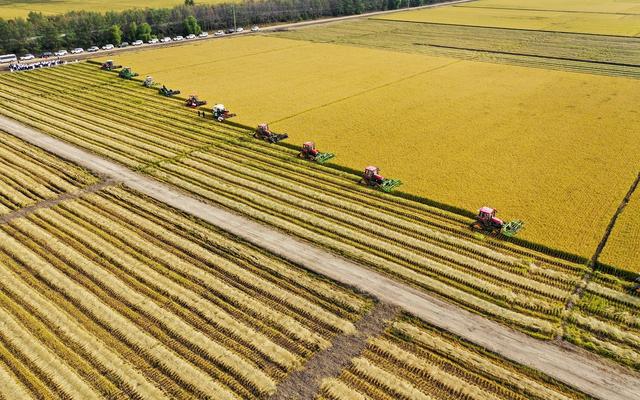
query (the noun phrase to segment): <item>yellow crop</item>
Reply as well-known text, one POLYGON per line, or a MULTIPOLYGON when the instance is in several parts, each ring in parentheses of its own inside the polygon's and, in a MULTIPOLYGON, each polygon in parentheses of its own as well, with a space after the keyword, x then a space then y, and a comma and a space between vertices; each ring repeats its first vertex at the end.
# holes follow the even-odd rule
MULTIPOLYGON (((59 1, 37 0, 33 1, 27 0, 17 1, 3 2, 0 6, 0 18, 10 19, 19 17, 26 18, 31 11, 40 12, 46 15, 53 15, 65 13, 71 11, 92 11, 96 12, 119 11, 135 8, 164 8, 173 7, 185 3, 181 0, 144 0, 133 3, 125 0, 113 0, 109 1, 99 0, 65 0, 59 1)), ((223 1, 219 0, 199 0, 197 4, 208 3, 219 3, 223 1)))
POLYGON ((592 1, 587 3, 584 8, 575 1, 562 1, 550 3, 539 4, 529 1, 524 4, 515 0, 499 1, 481 1, 463 5, 425 9, 383 15, 374 18, 390 20, 496 27, 519 29, 526 29, 628 36, 640 36, 640 3, 625 3, 628 7, 620 7, 610 1, 592 1), (622 10, 618 15, 611 10, 622 10))
POLYGON ((158 81, 187 92, 194 91, 211 102, 222 102, 239 116, 235 120, 252 126, 261 121, 271 122, 274 129, 288 132, 292 144, 314 139, 322 151, 337 152, 337 162, 359 170, 370 164, 379 166, 386 177, 403 179, 402 190, 473 211, 484 205, 494 206, 505 219, 523 218, 527 225, 521 237, 590 258, 610 219, 637 172, 640 145, 633 133, 640 121, 633 105, 640 101, 640 81, 518 67, 343 46, 260 37, 238 39, 214 41, 172 49, 161 49, 124 55, 117 60, 143 74, 150 74, 158 81))
POLYGON ((640 194, 637 189, 629 203, 619 217, 603 252, 600 257, 600 262, 605 264, 612 265, 632 271, 640 272, 640 194))

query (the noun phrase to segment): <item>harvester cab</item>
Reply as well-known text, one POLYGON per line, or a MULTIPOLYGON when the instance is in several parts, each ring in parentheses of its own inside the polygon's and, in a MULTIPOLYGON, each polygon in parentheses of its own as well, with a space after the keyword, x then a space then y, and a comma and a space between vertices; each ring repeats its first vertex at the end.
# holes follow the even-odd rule
POLYGON ((174 90, 167 88, 164 84, 159 90, 159 94, 164 95, 162 96, 169 97, 175 95, 180 94, 180 91, 178 90, 174 90))
POLYGON ((378 167, 373 166, 369 166, 365 168, 362 178, 359 182, 368 186, 377 188, 385 192, 390 192, 403 183, 397 179, 386 179, 381 175, 378 167))
POLYGON ((114 60, 107 60, 106 62, 101 65, 101 69, 104 70, 111 71, 115 69, 122 68, 122 66, 120 65, 115 65, 113 61, 114 60))
POLYGON ((125 79, 131 79, 134 77, 138 76, 139 74, 132 71, 133 70, 129 67, 126 67, 122 69, 119 74, 119 77, 125 79))
POLYGON ((316 149, 314 142, 310 141, 304 143, 300 152, 298 155, 299 158, 304 158, 308 160, 316 162, 321 164, 335 157, 335 154, 331 153, 323 153, 316 149))
POLYGON ((150 88, 154 86, 155 84, 153 79, 151 76, 147 76, 143 82, 143 86, 146 87, 150 88))
POLYGON ((223 104, 215 104, 212 111, 213 113, 213 118, 220 122, 222 122, 225 120, 236 116, 236 114, 232 113, 228 110, 227 110, 223 104))
POLYGON ((260 123, 256 129, 253 136, 255 138, 264 140, 270 143, 276 143, 289 137, 287 134, 279 134, 271 131, 266 123, 260 123))
POLYGON ((516 220, 505 223, 502 219, 496 217, 497 211, 496 209, 485 206, 479 210, 474 223, 472 227, 476 229, 486 231, 492 233, 499 233, 508 237, 514 237, 524 226, 524 221, 516 220))
POLYGON ((195 95, 190 95, 187 100, 186 99, 185 105, 189 107, 194 108, 207 104, 208 103, 204 100, 199 100, 197 96, 195 95))

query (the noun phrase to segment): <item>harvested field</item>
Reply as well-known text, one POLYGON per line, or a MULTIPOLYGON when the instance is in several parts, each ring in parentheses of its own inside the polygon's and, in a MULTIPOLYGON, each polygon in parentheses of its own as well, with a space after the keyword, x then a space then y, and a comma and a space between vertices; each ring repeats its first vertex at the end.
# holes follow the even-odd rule
POLYGON ((479 400, 518 399, 560 400, 583 399, 587 397, 552 381, 544 381, 537 375, 461 341, 414 321, 398 319, 384 335, 369 339, 366 349, 336 378, 330 378, 323 382, 321 391, 315 400, 390 399, 475 399, 479 400))
MULTIPOLYGON (((506 1, 480 1, 469 4, 465 4, 395 13, 373 17, 380 19, 420 23, 429 23, 476 26, 549 31, 582 33, 636 37, 640 35, 640 3, 632 1, 623 3, 622 7, 616 7, 615 3, 609 0, 602 1, 600 7, 583 10, 578 1, 567 1, 568 9, 563 8, 564 1, 554 2, 550 9, 543 9, 544 5, 539 4, 533 8, 527 8, 535 1, 521 2, 514 0, 506 1), (622 11, 607 11, 616 9, 622 11), (590 11, 595 9, 599 11, 590 11)), ((599 2, 592 2, 593 6, 599 2)))
POLYGON ((234 239, 218 231, 121 188, 109 188, 95 194, 90 194, 0 225, 0 320, 3 327, 0 340, 1 373, 12 377, 0 393, 27 391, 30 397, 93 398, 192 398, 241 399, 266 398, 289 372, 300 368, 312 354, 329 346, 334 335, 354 333, 354 322, 372 306, 370 301, 234 239))
POLYGON ((6 133, 0 131, 0 202, 0 215, 7 214, 24 207, 32 206, 43 200, 53 199, 64 193, 73 193, 86 186, 98 182, 96 178, 82 169, 58 159, 31 145, 23 142, 6 133))
POLYGON ((173 53, 162 49, 123 56, 121 62, 170 86, 198 94, 211 102, 222 102, 239 116, 237 120, 250 126, 268 120, 274 129, 288 132, 294 144, 313 138, 321 149, 338 153, 337 163, 359 170, 370 164, 378 165, 386 176, 404 180, 404 191, 472 211, 487 203, 498 209, 505 219, 521 218, 527 222, 522 238, 587 258, 591 256, 610 219, 636 173, 640 146, 633 128, 640 120, 632 105, 640 95, 639 81, 414 55, 342 46, 257 37, 208 42, 182 48, 178 57, 165 62, 173 53), (550 214, 573 222, 570 230, 550 218, 550 214), (222 82, 207 72, 213 68, 227 76, 222 82), (607 146, 600 145, 603 130, 607 132, 607 146), (235 56, 226 60, 221 59, 228 49, 235 56), (197 58, 191 61, 185 56, 190 49, 197 58), (203 53, 219 54, 205 62, 203 53), (486 143, 487 149, 481 149, 480 141, 486 143), (193 74, 181 73, 188 67, 193 74), (360 73, 366 64, 367 75, 360 73), (543 199, 553 199, 552 206, 543 199))

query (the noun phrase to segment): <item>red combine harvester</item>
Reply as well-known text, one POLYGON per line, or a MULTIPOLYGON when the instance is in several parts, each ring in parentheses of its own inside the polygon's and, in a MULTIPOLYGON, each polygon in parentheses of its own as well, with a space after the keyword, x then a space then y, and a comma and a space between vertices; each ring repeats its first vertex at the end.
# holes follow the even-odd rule
POLYGON ((184 104, 188 107, 195 108, 204 105, 208 103, 204 100, 199 100, 197 96, 195 95, 190 95, 184 104))
POLYGON ((397 179, 386 179, 381 175, 378 167, 373 166, 369 166, 365 168, 362 178, 358 183, 362 184, 379 189, 385 192, 390 192, 403 183, 397 179))
POLYGON ((304 158, 310 161, 313 161, 321 164, 335 157, 335 154, 331 153, 323 153, 316 149, 314 142, 310 141, 304 143, 300 152, 298 155, 299 158, 304 158))
POLYGON ((264 140, 270 143, 276 143, 289 137, 287 134, 279 134, 271 131, 266 123, 260 123, 256 129, 253 136, 255 138, 264 140))
POLYGON ((111 60, 109 60, 107 61, 101 65, 101 69, 103 70, 112 71, 112 70, 122 68, 122 65, 115 65, 113 61, 111 60))
POLYGON ((223 104, 215 104, 212 110, 213 116, 213 118, 220 122, 222 122, 225 120, 236 116, 236 114, 232 113, 228 110, 227 110, 223 104))
POLYGON ((488 232, 492 234, 501 234, 508 237, 514 237, 524 226, 524 221, 516 220, 505 223, 502 219, 496 217, 497 210, 493 208, 485 206, 480 209, 476 217, 476 221, 471 225, 474 229, 488 232))

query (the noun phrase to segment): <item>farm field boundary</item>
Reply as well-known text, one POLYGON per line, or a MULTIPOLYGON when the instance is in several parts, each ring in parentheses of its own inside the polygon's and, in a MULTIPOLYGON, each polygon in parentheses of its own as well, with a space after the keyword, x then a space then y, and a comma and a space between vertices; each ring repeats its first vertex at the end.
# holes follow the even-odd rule
POLYGON ((346 284, 368 292, 383 301, 403 308, 417 317, 515 361, 539 370, 582 391, 597 397, 611 399, 635 399, 640 389, 640 376, 636 373, 626 370, 574 348, 566 348, 537 340, 440 300, 313 246, 268 227, 193 198, 154 180, 140 175, 124 167, 3 117, 0 124, 3 129, 33 144, 94 171, 123 182, 129 187, 177 209, 191 214, 261 247, 296 264, 346 284))

